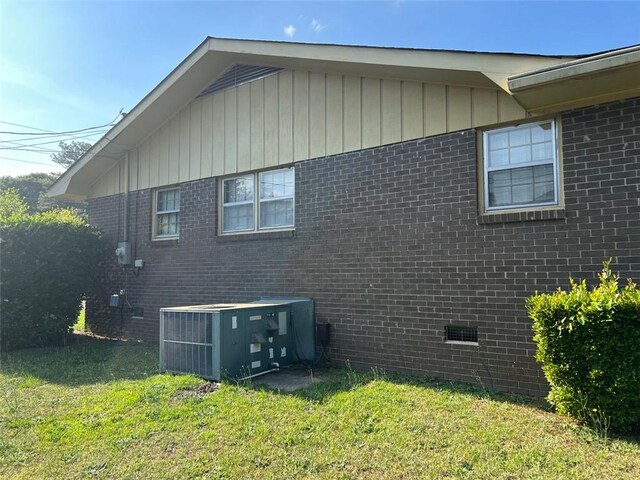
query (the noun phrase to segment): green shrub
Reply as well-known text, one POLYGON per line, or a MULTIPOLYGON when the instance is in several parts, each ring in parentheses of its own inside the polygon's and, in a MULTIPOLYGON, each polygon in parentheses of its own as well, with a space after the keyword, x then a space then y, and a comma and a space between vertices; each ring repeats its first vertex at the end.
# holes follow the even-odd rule
POLYGON ((17 192, 5 191, 0 194, 0 205, 9 206, 0 212, 0 281, 0 347, 11 349, 60 344, 65 342, 78 316, 81 304, 105 251, 98 231, 92 227, 75 210, 59 209, 30 215, 16 203, 17 192))
POLYGON ((548 399, 559 412, 573 416, 583 422, 599 428, 611 428, 618 431, 630 431, 640 427, 640 292, 631 281, 623 288, 618 287, 619 276, 611 274, 609 262, 605 262, 604 268, 599 277, 599 284, 590 290, 585 281, 578 283, 571 280, 569 292, 558 289, 554 294, 536 294, 527 300, 527 310, 533 321, 534 339, 538 347, 536 358, 540 363, 551 388, 548 399))

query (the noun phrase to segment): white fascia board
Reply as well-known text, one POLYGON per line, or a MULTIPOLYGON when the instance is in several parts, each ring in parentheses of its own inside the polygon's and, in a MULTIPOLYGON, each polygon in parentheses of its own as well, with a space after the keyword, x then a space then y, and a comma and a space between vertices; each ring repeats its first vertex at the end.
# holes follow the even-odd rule
POLYGON ((640 46, 635 46, 627 48, 571 61, 558 65, 534 71, 513 75, 508 80, 509 89, 514 92, 574 78, 589 75, 620 68, 624 68, 632 64, 640 63, 640 46))

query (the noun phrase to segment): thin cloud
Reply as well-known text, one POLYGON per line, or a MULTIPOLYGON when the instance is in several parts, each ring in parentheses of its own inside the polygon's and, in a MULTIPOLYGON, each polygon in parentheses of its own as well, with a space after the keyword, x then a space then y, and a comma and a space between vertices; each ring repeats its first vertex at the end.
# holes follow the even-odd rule
POLYGON ((295 26, 291 24, 285 27, 284 27, 283 31, 286 36, 290 38, 293 38, 295 34, 296 30, 295 26))
POLYGON ((314 18, 310 23, 310 29, 314 32, 318 33, 324 29, 325 28, 323 24, 321 24, 318 20, 314 18))

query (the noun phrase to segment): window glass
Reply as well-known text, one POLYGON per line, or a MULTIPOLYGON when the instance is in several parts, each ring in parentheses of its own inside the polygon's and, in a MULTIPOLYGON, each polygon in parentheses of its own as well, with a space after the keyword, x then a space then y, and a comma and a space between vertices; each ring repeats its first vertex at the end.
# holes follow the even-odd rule
POLYGON ((294 226, 294 173, 293 169, 285 169, 260 173, 260 228, 277 228, 290 226, 294 226))
POLYGON ((290 227, 294 227, 294 209, 295 177, 293 168, 286 168, 226 179, 222 181, 222 220, 221 229, 222 233, 265 230, 290 227))
POLYGON ((485 132, 485 167, 484 180, 486 209, 492 209, 550 205, 558 203, 557 180, 557 161, 554 130, 555 125, 551 120, 537 123, 527 124, 485 132))
POLYGON ((179 234, 180 189, 161 190, 156 192, 155 230, 154 235, 156 238, 167 237, 177 237, 179 234))

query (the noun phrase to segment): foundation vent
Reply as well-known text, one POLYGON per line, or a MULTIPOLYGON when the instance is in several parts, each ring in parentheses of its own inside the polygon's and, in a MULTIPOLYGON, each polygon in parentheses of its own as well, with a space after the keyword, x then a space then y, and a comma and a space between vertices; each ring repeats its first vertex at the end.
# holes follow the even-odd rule
POLYGON ((445 342, 465 343, 478 344, 478 331, 477 327, 451 326, 445 326, 445 342))

